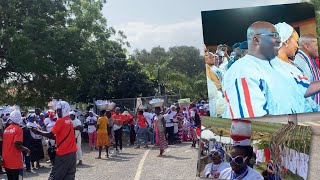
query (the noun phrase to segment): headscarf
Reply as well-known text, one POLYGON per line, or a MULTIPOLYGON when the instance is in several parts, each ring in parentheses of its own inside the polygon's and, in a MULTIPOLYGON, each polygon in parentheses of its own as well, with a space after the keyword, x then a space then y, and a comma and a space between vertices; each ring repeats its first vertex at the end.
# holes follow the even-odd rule
POLYGON ((293 27, 288 24, 284 22, 280 23, 279 23, 275 25, 274 25, 276 29, 280 36, 281 41, 280 46, 281 47, 285 41, 289 39, 291 36, 294 30, 293 27))
POLYGON ((70 109, 70 105, 65 101, 59 101, 56 106, 57 109, 62 109, 62 117, 65 117, 69 115, 70 109))
POLYGON ((10 119, 13 123, 20 124, 18 125, 22 124, 22 119, 20 110, 16 109, 14 111, 10 113, 10 119))
POLYGON ((30 113, 32 114, 29 114, 28 118, 28 122, 33 122, 33 118, 36 117, 35 113, 30 113))
POLYGON ((70 111, 69 113, 69 117, 71 115, 76 115, 75 111, 70 111))

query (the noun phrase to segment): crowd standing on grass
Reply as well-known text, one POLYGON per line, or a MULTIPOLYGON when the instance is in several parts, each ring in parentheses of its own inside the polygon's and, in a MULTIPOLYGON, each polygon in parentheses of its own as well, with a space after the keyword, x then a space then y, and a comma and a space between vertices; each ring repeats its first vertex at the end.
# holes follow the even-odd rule
POLYGON ((135 146, 136 149, 154 146, 160 148, 159 157, 165 156, 165 150, 171 145, 178 144, 189 141, 192 141, 192 147, 196 147, 199 137, 196 131, 201 127, 201 117, 208 116, 208 105, 203 101, 182 107, 177 104, 173 104, 168 107, 160 106, 144 106, 137 109, 136 114, 131 114, 127 111, 121 112, 120 108, 116 107, 110 110, 100 110, 98 115, 91 109, 87 112, 81 112, 77 109, 71 109, 70 105, 65 101, 57 101, 53 108, 42 112, 39 108, 32 110, 25 114, 21 112, 18 106, 6 106, 0 109, 1 116, 0 119, 0 148, 3 162, 0 157, 1 167, 0 172, 7 175, 9 180, 14 180, 23 177, 23 172, 35 172, 44 167, 44 163, 48 163, 52 168, 48 178, 53 180, 66 179, 75 179, 76 167, 84 164, 82 146, 83 142, 88 142, 91 151, 98 150, 96 159, 109 158, 112 156, 116 156, 122 153, 127 142, 123 142, 125 136, 129 138, 129 146, 135 146), (104 149, 106 156, 101 156, 104 149))

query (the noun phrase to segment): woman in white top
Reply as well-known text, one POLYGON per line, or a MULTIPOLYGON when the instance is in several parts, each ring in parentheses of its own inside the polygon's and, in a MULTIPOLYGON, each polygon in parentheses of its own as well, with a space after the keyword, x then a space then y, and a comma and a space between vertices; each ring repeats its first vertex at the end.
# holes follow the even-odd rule
POLYGON ((231 151, 230 154, 227 154, 226 161, 230 163, 231 167, 226 169, 222 171, 219 177, 219 179, 231 179, 231 180, 235 179, 240 180, 238 179, 247 180, 264 180, 263 176, 260 173, 253 169, 248 166, 248 163, 251 158, 253 154, 253 148, 250 146, 234 146, 231 151))
POLYGON ((225 162, 222 162, 223 157, 220 151, 216 149, 212 149, 209 154, 208 156, 212 161, 212 163, 207 164, 204 169, 203 173, 203 177, 208 178, 219 178, 221 172, 225 169, 230 167, 230 164, 225 162))
MULTIPOLYGON (((40 168, 40 160, 44 158, 44 153, 42 143, 42 136, 36 134, 31 131, 31 137, 32 135, 30 151, 31 151, 31 164, 33 169, 40 168), (34 162, 36 162, 36 167, 34 166, 34 162)), ((32 114, 30 114, 28 118, 29 122, 27 124, 28 127, 32 127, 40 129, 42 128, 36 120, 36 116, 33 112, 32 114)))

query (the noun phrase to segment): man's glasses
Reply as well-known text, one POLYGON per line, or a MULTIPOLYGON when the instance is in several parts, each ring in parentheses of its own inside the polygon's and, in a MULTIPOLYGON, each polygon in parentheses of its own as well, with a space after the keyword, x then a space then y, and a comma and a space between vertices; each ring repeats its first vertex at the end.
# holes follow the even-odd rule
POLYGON ((244 165, 247 158, 248 157, 244 157, 240 155, 233 158, 229 155, 231 154, 227 154, 226 159, 227 162, 230 163, 233 161, 234 162, 238 165, 244 165))
POLYGON ((280 39, 280 36, 278 32, 274 32, 270 33, 265 33, 255 34, 258 35, 267 36, 271 36, 275 38, 280 39))
POLYGON ((217 151, 213 151, 215 152, 210 152, 208 155, 209 158, 212 158, 213 156, 218 157, 216 156, 221 156, 221 154, 217 151))

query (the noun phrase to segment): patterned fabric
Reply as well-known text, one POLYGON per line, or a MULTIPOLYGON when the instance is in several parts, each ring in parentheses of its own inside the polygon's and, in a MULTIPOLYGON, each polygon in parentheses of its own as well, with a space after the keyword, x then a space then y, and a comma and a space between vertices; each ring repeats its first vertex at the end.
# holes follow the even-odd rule
POLYGON ((302 113, 305 112, 304 104, 306 100, 297 102, 297 99, 301 100, 301 92, 297 88, 293 88, 294 86, 292 81, 296 81, 296 84, 301 84, 301 89, 306 88, 310 84, 302 77, 298 76, 296 80, 293 77, 288 83, 288 75, 284 76, 283 73, 288 73, 282 69, 279 73, 281 68, 276 58, 270 61, 262 60, 256 57, 250 55, 246 55, 234 63, 227 72, 224 77, 222 86, 224 95, 228 103, 227 113, 223 115, 223 118, 229 118, 236 119, 241 118, 260 117, 268 114, 275 115, 298 113, 302 113), (283 105, 285 102, 286 106, 283 105))
POLYGON ((165 134, 163 132, 159 132, 158 135, 158 142, 157 146, 161 149, 159 150, 163 150, 167 148, 168 148, 168 142, 166 141, 165 134))
MULTIPOLYGON (((308 78, 310 82, 319 81, 320 79, 320 72, 315 60, 316 59, 313 59, 302 51, 300 49, 295 57, 295 58, 294 62, 301 68, 308 78)), ((319 93, 314 96, 312 96, 312 98, 316 103, 320 105, 320 93, 319 93)))

